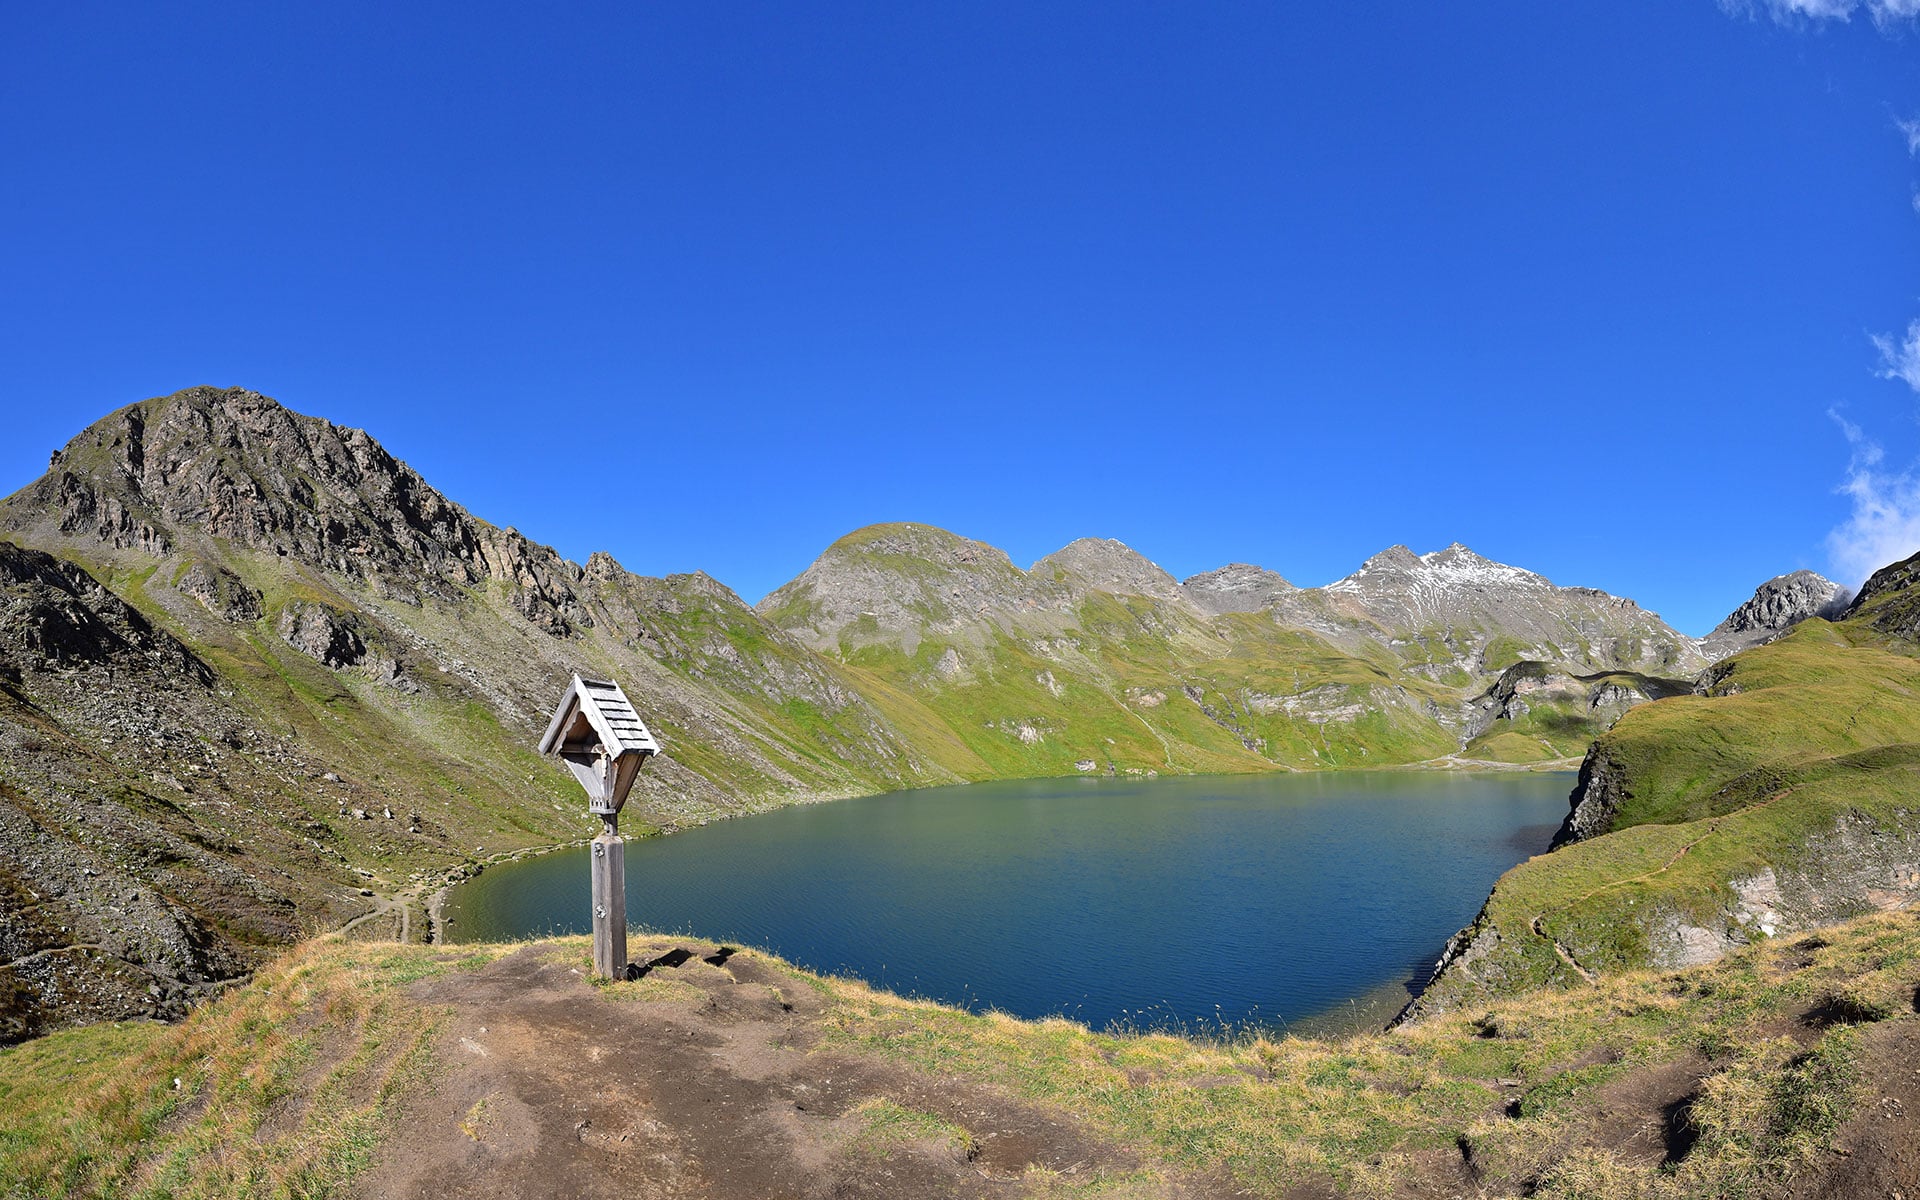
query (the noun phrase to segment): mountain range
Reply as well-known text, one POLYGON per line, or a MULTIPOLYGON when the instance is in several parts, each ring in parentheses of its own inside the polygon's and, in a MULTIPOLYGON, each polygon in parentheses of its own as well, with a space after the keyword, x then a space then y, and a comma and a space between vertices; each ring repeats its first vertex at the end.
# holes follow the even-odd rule
POLYGON ((548 707, 574 672, 619 678, 667 747, 636 787, 626 827, 643 833, 799 801, 988 778, 1432 764, 1572 762, 1628 708, 1690 691, 1717 658, 1835 610, 1838 589, 1806 572, 1770 582, 1708 639, 1689 639, 1631 601, 1491 561, 1458 544, 1424 555, 1396 545, 1329 586, 1303 589, 1262 567, 1236 563, 1179 581, 1118 541, 1083 538, 1023 569, 996 548, 923 524, 872 525, 839 539, 797 578, 752 607, 705 574, 638 577, 601 552, 582 563, 469 515, 363 432, 298 414, 246 389, 196 388, 119 409, 77 434, 38 479, 0 504, 0 1038, 101 1017, 173 1014, 302 933, 347 925, 361 936, 424 937, 432 888, 494 857, 591 834, 572 781, 532 751, 548 707))

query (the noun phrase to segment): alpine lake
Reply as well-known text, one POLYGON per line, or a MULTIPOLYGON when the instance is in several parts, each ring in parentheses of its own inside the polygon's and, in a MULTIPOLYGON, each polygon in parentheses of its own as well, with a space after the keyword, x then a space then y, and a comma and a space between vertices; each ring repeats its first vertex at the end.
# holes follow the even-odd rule
MULTIPOLYGON (((1510 866, 1544 850, 1566 812, 1572 773, 1368 771, 1237 776, 1051 779, 971 784, 804 805, 627 843, 627 903, 630 927, 766 949, 812 971, 855 977, 897 993, 1028 1018, 1060 1015, 1093 1026, 1228 1034, 1253 1026, 1324 1035, 1385 1024, 1423 982, 1448 938, 1473 919, 1494 881, 1510 866)), ((451 890, 444 909, 450 941, 493 941, 589 932, 587 851, 584 845, 494 867, 451 890)))

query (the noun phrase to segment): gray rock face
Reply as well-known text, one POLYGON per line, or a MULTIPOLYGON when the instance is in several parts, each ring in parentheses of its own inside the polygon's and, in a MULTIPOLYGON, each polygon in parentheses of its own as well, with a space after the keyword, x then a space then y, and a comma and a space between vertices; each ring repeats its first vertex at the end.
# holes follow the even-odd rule
POLYGON ((1895 593, 1909 591, 1920 578, 1920 553, 1881 568, 1875 572, 1862 587, 1849 607, 1849 614, 1857 613, 1895 593))
POLYGON ((1023 571, 997 548, 928 525, 901 523, 865 527, 838 540, 798 577, 765 597, 754 611, 820 650, 838 646, 844 637, 854 644, 893 643, 911 654, 925 635, 966 636, 983 626, 995 627, 1011 620, 1065 613, 1074 593, 1067 583, 1023 571))
POLYGON ((1480 735, 1499 720, 1515 721, 1544 701, 1581 711, 1603 729, 1632 707, 1686 691, 1682 681, 1636 675, 1606 674, 1582 676, 1554 669, 1550 664, 1528 661, 1507 668, 1486 691, 1466 706, 1463 732, 1468 739, 1480 735))
MULTIPOLYGON (((1920 830, 1912 820, 1885 822, 1855 811, 1810 837, 1782 861, 1729 880, 1726 903, 1704 912, 1682 909, 1666 898, 1621 912, 1620 921, 1637 927, 1647 950, 1647 964, 1657 969, 1678 969, 1706 964, 1753 942, 1818 928, 1872 912, 1911 910, 1920 899, 1920 830)), ((1505 944, 1499 925, 1491 918, 1492 896, 1475 921, 1448 941, 1423 991, 1394 1019, 1397 1024, 1485 1003, 1489 999, 1532 985, 1516 948, 1505 944)), ((1571 983, 1580 963, 1605 961, 1606 946, 1576 941, 1557 948, 1566 954, 1563 976, 1571 983)), ((1532 936, 1545 938, 1536 921, 1532 936)), ((1620 936, 1610 929, 1603 937, 1620 936)))
POLYGON ((104 664, 155 671, 205 684, 214 677, 210 668, 186 646, 153 624, 81 569, 53 556, 0 541, 0 662, 14 678, 23 669, 55 670, 71 664, 104 664))
POLYGON ((1920 589, 1913 586, 1920 581, 1920 553, 1909 558, 1882 568, 1871 576, 1847 610, 1846 616, 1863 616, 1875 627, 1885 632, 1911 640, 1920 640, 1920 589))
POLYGON ((1769 580, 1702 640, 1701 650, 1715 661, 1776 638, 1799 623, 1811 617, 1836 618, 1847 609, 1852 594, 1845 587, 1808 570, 1801 570, 1769 580))
POLYGON ((1308 589, 1280 602, 1275 619, 1314 627, 1316 613, 1324 629, 1328 617, 1353 629, 1370 628, 1397 647, 1419 644, 1423 661, 1476 674, 1487 673, 1489 652, 1562 665, 1575 673, 1625 669, 1660 676, 1692 675, 1705 665, 1691 640, 1633 602, 1596 589, 1556 586, 1542 575, 1493 561, 1458 543, 1420 556, 1398 545, 1368 559, 1357 572, 1322 589, 1308 589))
POLYGON ((1575 787, 1570 797, 1570 811, 1552 842, 1552 848, 1602 835, 1610 831, 1621 806, 1631 795, 1626 783, 1625 774, 1608 756, 1603 746, 1596 744, 1583 761, 1575 787))
POLYGON ((293 413, 258 392, 200 387, 130 406, 100 420, 66 445, 49 473, 14 498, 0 527, 36 539, 52 536, 90 538, 109 548, 164 558, 183 542, 212 539, 293 558, 416 603, 423 596, 452 600, 463 586, 503 580, 514 588, 516 606, 537 626, 559 637, 589 619, 572 587, 580 570, 513 531, 493 528, 446 499, 362 431, 293 413))
POLYGON ((174 586, 178 591, 197 600, 208 610, 236 624, 258 620, 263 612, 261 595, 225 569, 213 566, 195 559, 174 586))
POLYGON ((406 692, 418 692, 418 686, 403 676, 398 658, 381 647, 381 637, 355 614, 336 610, 320 604, 298 602, 285 606, 276 624, 279 634, 289 645, 333 670, 357 669, 375 681, 406 692))
POLYGON ((279 633, 290 645, 329 668, 337 669, 360 664, 366 656, 366 645, 345 615, 319 604, 293 604, 283 609, 278 624, 279 633))
POLYGON ((1037 561, 1029 573, 1041 579, 1052 579, 1065 584, 1078 596, 1096 590, 1112 594, 1145 596, 1184 609, 1198 608, 1191 597, 1171 575, 1123 543, 1113 539, 1083 538, 1037 561))
POLYGON ((1232 612, 1254 612, 1270 608, 1282 598, 1300 590, 1278 573, 1250 564, 1234 563, 1214 570, 1194 575, 1183 581, 1182 588, 1189 599, 1201 609, 1217 615, 1232 612))

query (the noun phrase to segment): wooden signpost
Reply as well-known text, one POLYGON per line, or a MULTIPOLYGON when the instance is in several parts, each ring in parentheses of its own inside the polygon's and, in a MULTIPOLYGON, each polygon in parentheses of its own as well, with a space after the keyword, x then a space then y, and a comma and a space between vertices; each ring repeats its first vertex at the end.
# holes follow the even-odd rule
POLYGON ((643 764, 660 748, 619 686, 615 682, 585 679, 575 674, 538 746, 542 755, 557 754, 587 791, 590 812, 601 817, 605 828, 591 843, 591 878, 595 974, 608 979, 624 977, 627 966, 623 839, 617 833, 617 817, 643 764))

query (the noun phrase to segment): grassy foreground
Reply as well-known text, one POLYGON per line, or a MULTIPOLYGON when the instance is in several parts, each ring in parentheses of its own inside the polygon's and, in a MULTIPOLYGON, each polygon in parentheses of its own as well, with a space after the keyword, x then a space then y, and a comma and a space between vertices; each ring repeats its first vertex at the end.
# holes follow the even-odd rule
MULTIPOLYGON (((1441 1179, 1460 1194, 1677 1197, 1761 1195, 1824 1171, 1891 1034, 1912 1043, 1920 968, 1920 920, 1879 914, 1801 938, 1759 943, 1704 969, 1622 974, 1574 992, 1545 991, 1384 1033, 1330 1042, 1254 1035, 1217 1039, 1095 1032, 1061 1019, 1029 1022, 910 1000, 743 952, 819 998, 818 1038, 802 1055, 841 1054, 986 1085, 1083 1124, 1138 1154, 1141 1171, 1076 1181, 1029 1172, 1023 1194, 1162 1195, 1169 1180, 1201 1178, 1267 1197, 1305 1186, 1364 1196, 1405 1195, 1441 1179)), ((0 1194, 12 1197, 316 1197, 343 1194, 390 1136, 420 1141, 472 1133, 407 1127, 395 1119, 408 1100, 456 1067, 443 1043, 448 1010, 417 998, 408 986, 434 976, 440 989, 524 946, 371 946, 329 937, 303 943, 179 1025, 109 1024, 55 1033, 0 1054, 0 1194)), ((853 1107, 874 1154, 934 1130, 964 1153, 968 1134, 935 1116, 874 1098, 853 1107)), ((671 1004, 677 985, 657 976, 628 984, 581 986, 583 1004, 671 1004)), ((584 938, 549 943, 550 953, 584 964, 584 938)))

